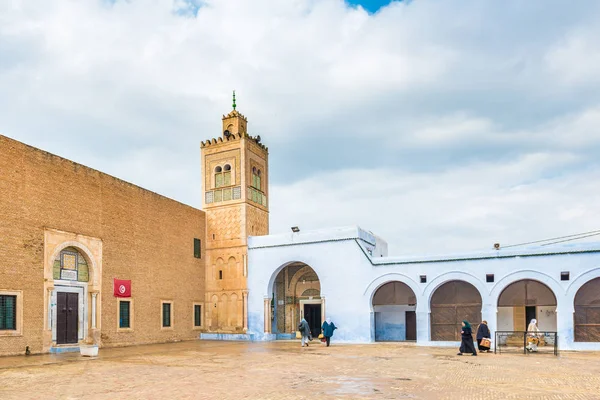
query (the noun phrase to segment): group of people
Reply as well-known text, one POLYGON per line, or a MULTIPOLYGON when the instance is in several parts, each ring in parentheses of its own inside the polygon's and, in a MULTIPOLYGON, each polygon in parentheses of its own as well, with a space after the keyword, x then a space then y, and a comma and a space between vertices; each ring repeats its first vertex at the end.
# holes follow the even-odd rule
MULTIPOLYGON (((465 353, 471 353, 473 357, 478 355, 474 344, 471 324, 466 320, 462 320, 461 343, 458 355, 461 356, 465 353)), ((483 320, 477 330, 476 336, 479 352, 490 352, 490 343, 491 333, 487 325, 487 321, 483 320)), ((527 350, 533 352, 537 351, 540 338, 539 330, 536 319, 532 319, 527 329, 527 350)))
MULTIPOLYGON (((465 353, 471 353, 473 357, 478 355, 473 341, 472 328, 470 324, 467 320, 462 320, 461 343, 458 355, 461 356, 465 353)), ((490 348, 487 344, 489 344, 485 339, 490 339, 491 337, 490 331, 487 325, 487 321, 484 320, 478 327, 476 337, 478 344, 479 352, 489 352, 490 348)))
MULTIPOLYGON (((331 318, 327 318, 323 323, 321 327, 322 335, 321 333, 323 342, 325 342, 327 347, 331 346, 330 345, 331 337, 332 337, 335 329, 339 329, 335 325, 331 320, 331 318)), ((312 336, 310 327, 308 323, 303 317, 298 327, 298 330, 301 336, 301 347, 309 346, 309 341, 312 341, 312 336)))

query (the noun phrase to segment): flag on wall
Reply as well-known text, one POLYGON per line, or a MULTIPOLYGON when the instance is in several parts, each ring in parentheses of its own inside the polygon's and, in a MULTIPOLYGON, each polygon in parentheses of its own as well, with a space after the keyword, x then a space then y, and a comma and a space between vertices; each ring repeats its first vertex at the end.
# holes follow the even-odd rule
POLYGON ((114 281, 114 296, 117 297, 131 297, 131 280, 120 280, 115 278, 114 281))

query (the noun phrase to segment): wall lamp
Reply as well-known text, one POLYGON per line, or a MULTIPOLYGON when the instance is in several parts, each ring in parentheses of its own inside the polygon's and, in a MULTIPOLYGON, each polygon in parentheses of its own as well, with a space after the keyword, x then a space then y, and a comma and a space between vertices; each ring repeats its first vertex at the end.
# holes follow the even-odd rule
POLYGON ((292 232, 297 233, 300 231, 299 227, 295 226, 293 227, 291 227, 292 232))

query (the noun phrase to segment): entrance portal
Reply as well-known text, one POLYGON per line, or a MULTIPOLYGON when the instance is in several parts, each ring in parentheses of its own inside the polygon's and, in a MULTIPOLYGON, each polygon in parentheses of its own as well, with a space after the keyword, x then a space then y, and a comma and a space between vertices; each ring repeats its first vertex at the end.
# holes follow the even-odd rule
POLYGON ((556 307, 557 303, 554 294, 550 288, 541 282, 526 279, 515 282, 507 286, 502 292, 498 301, 498 318, 497 331, 526 331, 528 326, 532 319, 536 319, 538 323, 538 328, 542 331, 556 331, 557 326, 556 317, 556 307))
POLYGON ((57 292, 57 315, 56 338, 57 344, 73 344, 78 342, 78 316, 79 298, 78 293, 57 292))
POLYGON ((372 302, 374 314, 375 330, 375 341, 395 341, 416 340, 416 296, 410 287, 403 282, 393 281, 385 284, 378 289, 374 294, 372 302))
POLYGON ((312 337, 317 338, 321 331, 321 304, 304 304, 304 308, 303 313, 304 313, 304 317, 308 323, 311 331, 312 337))
MULTIPOLYGON (((302 317, 306 318, 312 333, 315 337, 319 335, 324 316, 324 309, 320 281, 315 271, 309 266, 303 263, 298 262, 289 264, 277 274, 273 283, 272 296, 270 302, 270 313, 266 315, 271 317, 270 332, 277 334, 279 338, 288 339, 293 338, 302 317)), ((267 325, 266 330, 270 329, 267 325)))

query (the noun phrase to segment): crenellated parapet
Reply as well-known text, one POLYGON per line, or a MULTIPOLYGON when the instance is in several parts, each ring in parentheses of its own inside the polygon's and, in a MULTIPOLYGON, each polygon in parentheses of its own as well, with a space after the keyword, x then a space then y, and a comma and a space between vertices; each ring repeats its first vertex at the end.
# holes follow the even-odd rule
POLYGON ((252 136, 246 133, 231 133, 223 137, 209 139, 205 141, 201 141, 201 148, 203 148, 224 143, 243 139, 247 139, 255 142, 259 147, 268 152, 268 147, 261 143, 260 135, 252 136))

